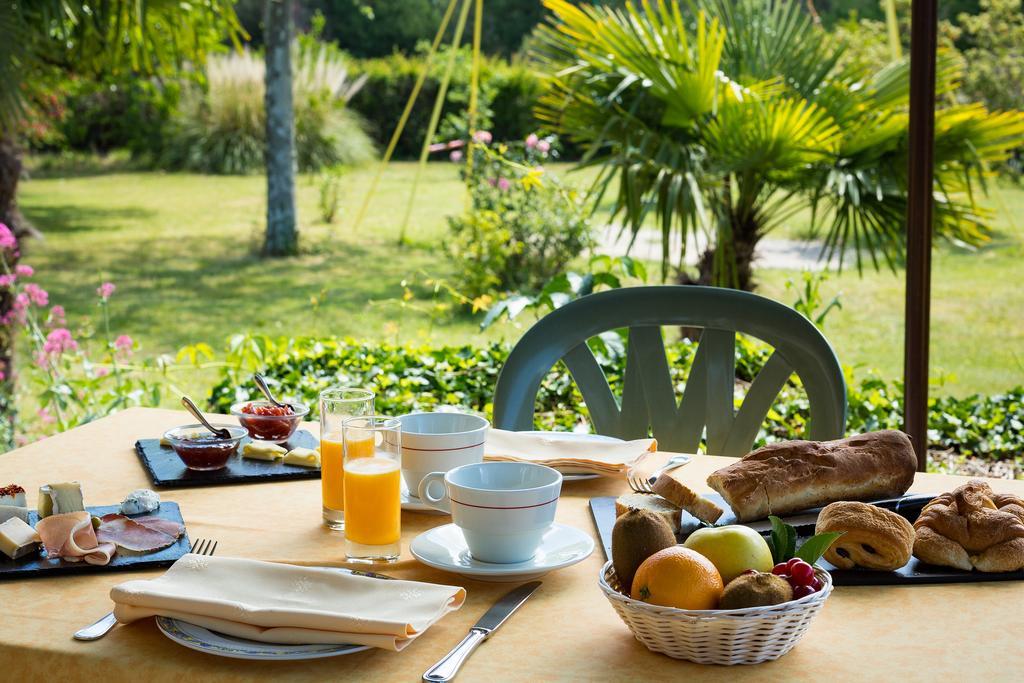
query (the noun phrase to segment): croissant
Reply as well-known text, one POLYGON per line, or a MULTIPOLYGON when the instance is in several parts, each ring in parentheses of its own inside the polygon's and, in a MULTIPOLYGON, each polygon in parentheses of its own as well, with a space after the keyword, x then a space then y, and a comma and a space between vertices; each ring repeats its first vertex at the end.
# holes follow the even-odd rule
POLYGON ((973 480, 950 492, 938 496, 925 506, 915 524, 914 556, 926 563, 953 567, 968 571, 975 569, 984 572, 1005 572, 1024 569, 1024 499, 1013 494, 994 494, 988 484, 979 480, 973 480))
POLYGON ((815 533, 834 531, 844 532, 825 552, 824 558, 839 569, 848 569, 858 566, 876 570, 890 571, 902 567, 910 560, 915 534, 913 526, 902 516, 892 511, 861 502, 836 502, 827 506, 819 513, 815 533))

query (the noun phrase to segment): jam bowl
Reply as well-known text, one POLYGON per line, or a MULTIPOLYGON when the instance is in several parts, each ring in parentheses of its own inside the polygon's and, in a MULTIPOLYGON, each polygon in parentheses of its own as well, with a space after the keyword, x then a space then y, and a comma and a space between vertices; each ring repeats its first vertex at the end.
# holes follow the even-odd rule
POLYGON ((229 459, 236 451, 241 440, 247 436, 247 431, 243 428, 235 425, 213 424, 215 428, 228 430, 230 437, 222 438, 212 433, 201 424, 191 424, 174 428, 165 433, 164 437, 188 469, 201 471, 216 470, 225 467, 229 459))
POLYGON ((238 402, 231 407, 231 414, 237 418, 253 440, 262 441, 278 444, 286 442, 293 434, 302 420, 309 412, 308 406, 301 404, 292 404, 292 408, 286 408, 275 406, 268 401, 260 400, 238 402))

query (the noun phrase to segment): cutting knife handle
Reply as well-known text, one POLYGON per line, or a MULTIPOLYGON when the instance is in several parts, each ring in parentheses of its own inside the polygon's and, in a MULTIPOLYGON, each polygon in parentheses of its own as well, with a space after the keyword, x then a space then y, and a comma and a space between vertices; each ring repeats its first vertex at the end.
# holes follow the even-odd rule
POLYGON ((428 683, 438 683, 452 680, 466 659, 487 636, 485 631, 473 628, 461 642, 439 661, 424 673, 422 680, 428 683))

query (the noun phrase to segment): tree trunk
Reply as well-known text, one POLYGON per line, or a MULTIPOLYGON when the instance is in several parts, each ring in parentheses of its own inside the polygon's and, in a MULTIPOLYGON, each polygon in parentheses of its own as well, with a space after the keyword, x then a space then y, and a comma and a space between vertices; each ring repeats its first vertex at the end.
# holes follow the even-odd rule
POLYGON ((730 211, 720 219, 726 224, 718 233, 716 243, 702 253, 697 265, 698 273, 696 279, 685 272, 678 278, 681 284, 713 285, 738 289, 745 291, 752 291, 757 287, 753 277, 752 263, 755 256, 756 247, 761 237, 760 225, 753 218, 740 216, 730 211))
POLYGON ((265 21, 265 84, 266 140, 265 156, 267 179, 267 223, 263 254, 270 256, 294 255, 298 246, 295 203, 295 182, 296 164, 294 146, 293 98, 291 60, 292 16, 293 0, 267 0, 265 21))
MULTIPOLYGON (((20 240, 26 233, 28 229, 17 208, 16 197, 18 183, 22 170, 22 165, 20 152, 13 139, 0 132, 0 222, 6 225, 20 240)), ((13 324, 5 325, 0 324, 0 371, 3 375, 0 385, 0 410, 3 414, 3 418, 10 421, 13 428, 14 412, 12 403, 13 391, 13 362, 16 328, 13 324)), ((0 318, 4 318, 11 310, 13 301, 12 289, 3 287, 0 291, 0 318)), ((4 252, 4 256, 12 270, 20 255, 16 250, 4 252)), ((0 443, 0 452, 13 445, 0 443)))

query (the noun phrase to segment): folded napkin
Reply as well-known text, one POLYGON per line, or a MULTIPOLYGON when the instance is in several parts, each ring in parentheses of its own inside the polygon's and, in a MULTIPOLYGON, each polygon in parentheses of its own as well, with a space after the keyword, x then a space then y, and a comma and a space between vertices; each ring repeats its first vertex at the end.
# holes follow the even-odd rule
POLYGON ((651 438, 628 441, 598 441, 586 439, 573 439, 569 434, 556 432, 542 433, 530 433, 510 431, 492 428, 488 433, 485 445, 485 459, 497 461, 526 461, 545 465, 558 469, 564 473, 593 473, 610 476, 625 472, 636 459, 647 453, 657 451, 657 441, 651 438))
POLYGON ((157 615, 175 618, 226 634, 263 642, 295 644, 327 643, 364 645, 399 651, 448 612, 461 608, 466 596, 464 588, 400 580, 384 580, 353 575, 328 568, 306 567, 252 560, 187 554, 174 563, 164 575, 152 580, 133 580, 115 586, 111 591, 116 619, 122 624, 157 615))

